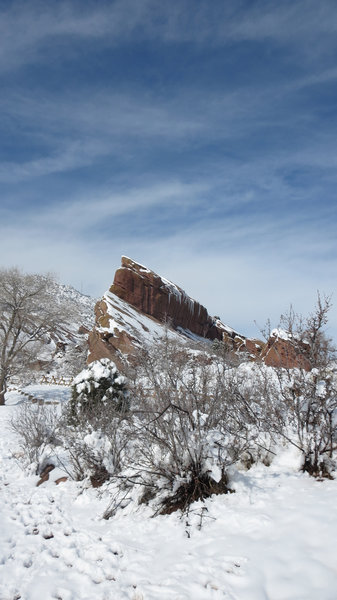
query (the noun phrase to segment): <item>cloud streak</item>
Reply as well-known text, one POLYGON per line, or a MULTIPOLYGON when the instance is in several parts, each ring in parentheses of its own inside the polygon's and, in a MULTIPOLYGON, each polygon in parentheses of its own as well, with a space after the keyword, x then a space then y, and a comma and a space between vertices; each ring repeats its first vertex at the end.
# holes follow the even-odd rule
POLYGON ((13 2, 2 11, 0 32, 2 40, 2 51, 0 55, 0 64, 4 70, 46 58, 38 52, 51 39, 55 48, 58 38, 100 40, 110 46, 122 41, 151 39, 167 43, 190 43, 226 46, 234 42, 273 40, 280 43, 291 43, 298 46, 301 41, 314 40, 319 36, 322 49, 322 35, 329 44, 336 32, 336 20, 331 17, 337 13, 335 2, 328 0, 320 4, 310 0, 299 0, 295 3, 290 0, 274 5, 266 1, 250 3, 240 1, 223 3, 216 0, 211 5, 187 0, 174 1, 169 4, 158 3, 154 0, 115 0, 115 2, 93 5, 89 2, 66 2, 48 3, 36 1, 28 5, 24 2, 13 2))
POLYGON ((186 0, 169 2, 122 0, 96 3, 72 0, 65 2, 14 2, 3 5, 0 21, 0 73, 2 88, 0 99, 0 185, 0 250, 3 264, 15 263, 27 270, 57 270, 62 278, 98 296, 110 284, 121 254, 128 254, 172 279, 235 327, 251 334, 253 319, 275 318, 292 301, 302 313, 310 309, 317 287, 328 293, 336 289, 334 274, 336 270, 336 140, 337 112, 335 108, 337 10, 334 3, 302 0, 273 3, 266 1, 193 2, 186 0))
MULTIPOLYGON (((307 313, 314 303, 317 289, 330 294, 335 288, 336 256, 336 241, 332 228, 319 237, 315 222, 296 227, 289 214, 280 224, 260 215, 243 223, 241 218, 214 220, 205 228, 203 222, 199 222, 164 236, 159 230, 157 236, 148 238, 142 234, 131 238, 127 230, 118 232, 111 226, 110 235, 100 239, 96 236, 91 236, 86 228, 87 222, 74 223, 74 231, 72 235, 62 230, 62 224, 66 223, 66 219, 55 224, 52 215, 49 227, 36 222, 36 228, 23 222, 8 228, 1 237, 1 244, 11 256, 11 264, 17 263, 29 271, 32 264, 37 265, 40 271, 54 270, 61 273, 63 281, 84 287, 84 291, 98 295, 102 294, 112 281, 114 272, 118 266, 121 254, 126 254, 145 264, 179 284, 190 294, 206 305, 211 313, 218 314, 232 326, 246 334, 259 335, 253 320, 263 325, 269 316, 276 325, 281 312, 286 311, 291 301, 299 312, 307 313), (79 228, 84 235, 79 235, 79 228)), ((331 316, 332 331, 337 332, 337 316, 335 308, 331 316)), ((128 208, 132 212, 132 201, 128 208)))

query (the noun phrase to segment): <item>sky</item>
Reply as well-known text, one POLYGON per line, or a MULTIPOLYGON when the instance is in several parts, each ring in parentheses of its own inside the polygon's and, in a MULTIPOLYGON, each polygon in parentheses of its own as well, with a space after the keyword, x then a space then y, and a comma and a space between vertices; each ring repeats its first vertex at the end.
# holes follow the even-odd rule
POLYGON ((296 312, 307 315, 315 305, 317 290, 333 298, 328 332, 337 340, 337 3, 333 0, 211 0, 174 0, 56 1, 0 2, 0 266, 17 266, 26 272, 53 272, 63 282, 97 298, 111 285, 122 254, 128 256, 170 279, 207 307, 208 311, 245 335, 259 336, 268 318, 274 327, 291 304, 296 312))

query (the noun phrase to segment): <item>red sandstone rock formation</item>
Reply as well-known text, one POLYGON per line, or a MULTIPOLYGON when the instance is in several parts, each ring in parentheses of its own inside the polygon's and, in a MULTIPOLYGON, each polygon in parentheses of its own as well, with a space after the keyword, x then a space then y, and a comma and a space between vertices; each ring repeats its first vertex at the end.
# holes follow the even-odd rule
POLYGON ((278 335, 277 331, 271 333, 271 335, 264 347, 261 356, 264 362, 268 366, 290 368, 302 368, 309 371, 311 367, 308 357, 308 353, 305 344, 296 343, 291 340, 278 335))
POLYGON ((135 346, 139 346, 155 330, 154 337, 160 335, 162 326, 165 322, 174 330, 186 336, 194 335, 207 339, 224 341, 233 352, 245 352, 251 359, 262 358, 267 366, 296 367, 311 368, 305 356, 305 347, 302 352, 288 340, 284 339, 276 334, 271 336, 267 343, 246 338, 225 325, 217 318, 212 318, 208 313, 206 308, 191 298, 179 287, 145 267, 123 256, 121 266, 116 272, 113 283, 110 289, 95 306, 96 325, 89 335, 89 346, 90 352, 88 362, 104 357, 113 359, 120 366, 120 354, 131 354, 135 346))
POLYGON ((125 300, 141 312, 154 318, 163 323, 167 320, 175 329, 179 328, 186 329, 199 336, 210 339, 222 339, 222 334, 215 325, 213 318, 209 316, 206 308, 191 298, 179 287, 139 264, 123 256, 121 267, 116 272, 110 292, 125 300))

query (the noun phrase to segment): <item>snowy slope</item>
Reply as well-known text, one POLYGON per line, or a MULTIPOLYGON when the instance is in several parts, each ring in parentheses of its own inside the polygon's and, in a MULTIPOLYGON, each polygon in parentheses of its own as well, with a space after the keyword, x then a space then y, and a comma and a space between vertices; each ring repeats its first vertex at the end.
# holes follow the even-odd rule
MULTIPOLYGON (((124 331, 140 344, 146 343, 150 344, 164 335, 165 331, 165 325, 153 318, 142 313, 125 301, 121 299, 116 295, 108 291, 104 294, 103 299, 107 306, 109 317, 109 326, 97 330, 106 333, 118 331, 124 331)), ((167 333, 170 338, 178 340, 182 343, 188 338, 192 339, 199 342, 208 343, 209 341, 190 332, 181 328, 177 331, 167 327, 167 333)))
POLYGON ((52 302, 59 303, 67 303, 70 313, 74 316, 67 327, 60 327, 52 332, 45 338, 44 343, 36 358, 36 362, 32 370, 26 372, 24 378, 15 378, 14 383, 20 383, 37 380, 38 382, 44 374, 53 375, 59 377, 70 377, 74 374, 69 366, 70 362, 73 364, 77 360, 75 348, 81 351, 83 358, 77 371, 83 368, 87 353, 87 339, 85 331, 92 329, 95 319, 94 308, 97 300, 79 292, 72 287, 54 282, 53 287, 49 290, 52 302))
POLYGON ((215 600, 335 600, 337 596, 337 481, 318 481, 298 472, 299 458, 295 451, 286 451, 269 467, 258 465, 247 472, 237 472, 233 480, 234 494, 214 497, 203 503, 193 505, 188 520, 180 518, 178 514, 150 518, 149 508, 130 506, 107 522, 101 517, 109 501, 109 486, 94 490, 85 483, 67 482, 55 486, 53 479, 36 488, 37 476, 27 476, 16 460, 19 450, 16 439, 5 425, 17 409, 21 398, 13 392, 7 395, 7 406, 0 408, 0 425, 2 433, 0 440, 0 600, 94 600, 215 600), (200 530, 201 514, 203 522, 200 530))
POLYGON ((65 301, 77 316, 73 323, 71 324, 68 332, 76 337, 79 327, 82 326, 88 329, 92 328, 94 324, 95 318, 94 310, 97 299, 88 296, 81 293, 71 286, 68 286, 55 282, 51 290, 50 289, 51 296, 55 302, 61 303, 65 301))

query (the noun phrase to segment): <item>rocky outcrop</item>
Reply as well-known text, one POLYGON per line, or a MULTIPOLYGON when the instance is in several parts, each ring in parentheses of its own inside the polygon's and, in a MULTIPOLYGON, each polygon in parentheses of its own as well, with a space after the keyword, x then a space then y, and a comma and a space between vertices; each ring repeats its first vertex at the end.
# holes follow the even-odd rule
MULTIPOLYGON (((245 338, 223 323, 216 317, 211 317, 204 306, 189 296, 181 288, 142 265, 126 257, 122 257, 121 266, 116 272, 112 286, 95 307, 96 325, 89 335, 89 362, 105 357, 111 358, 120 364, 120 355, 130 354, 135 346, 140 346, 145 341, 163 336, 163 325, 167 324, 172 334, 181 339, 181 335, 192 339, 225 340, 235 350, 252 351, 245 346, 245 338)), ((252 349, 257 353, 257 345, 252 343, 252 349)))
POLYGON ((112 358, 120 368, 123 361, 122 356, 131 354, 134 348, 141 345, 146 341, 153 341, 164 334, 163 325, 167 323, 171 335, 181 340, 181 336, 197 339, 216 340, 225 342, 229 351, 236 353, 244 353, 253 360, 262 359, 268 366, 295 367, 309 368, 305 353, 305 348, 299 350, 291 341, 281 336, 275 331, 267 343, 254 339, 249 339, 222 323, 218 317, 211 317, 204 306, 190 297, 178 286, 129 258, 122 257, 121 267, 116 271, 113 283, 109 290, 95 306, 96 325, 89 335, 89 355, 88 362, 102 358, 112 358))
MULTIPOLYGON (((102 358, 108 358, 114 361, 120 370, 122 367, 121 355, 126 355, 131 354, 135 347, 140 345, 139 340, 126 331, 124 331, 117 327, 113 328, 113 330, 109 327, 106 331, 101 327, 99 319, 97 320, 98 326, 93 329, 88 336, 89 354, 87 363, 89 363, 102 358)), ((100 307, 105 305, 101 302, 99 302, 100 307)), ((107 304, 105 304, 106 311, 108 308, 107 304)))
POLYGON ((309 371, 311 367, 308 357, 308 349, 304 343, 301 343, 291 339, 290 337, 279 332, 278 330, 273 330, 267 342, 264 346, 261 355, 264 363, 268 366, 288 368, 302 368, 309 371))
POLYGON ((122 257, 121 267, 116 272, 110 292, 125 300, 141 312, 154 318, 162 323, 166 321, 175 329, 181 328, 199 336, 210 339, 222 339, 222 332, 216 327, 214 318, 210 317, 205 307, 188 296, 181 288, 127 257, 122 257))

